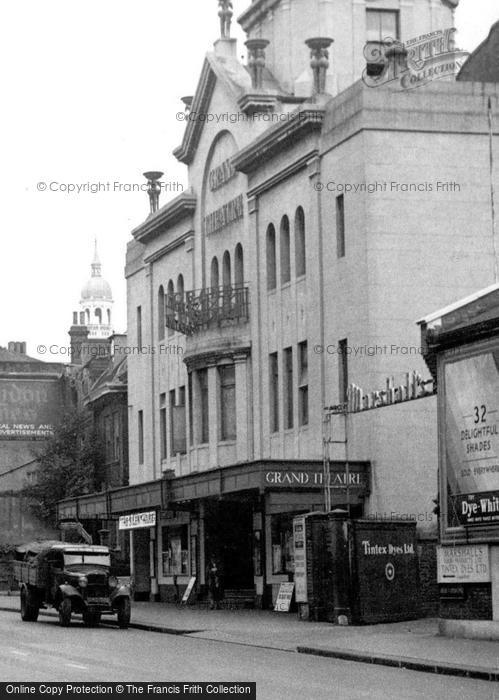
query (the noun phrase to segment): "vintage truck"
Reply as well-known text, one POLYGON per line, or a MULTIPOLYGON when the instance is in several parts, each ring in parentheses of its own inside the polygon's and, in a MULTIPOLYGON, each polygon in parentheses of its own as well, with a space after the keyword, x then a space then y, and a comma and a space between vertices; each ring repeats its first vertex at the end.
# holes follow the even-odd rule
POLYGON ((116 615, 119 627, 126 630, 130 621, 131 609, 129 581, 124 582, 111 574, 110 553, 108 547, 85 544, 72 544, 67 542, 47 541, 33 544, 26 548, 22 561, 14 561, 14 574, 19 583, 21 615, 22 621, 37 621, 40 608, 51 606, 58 610, 60 626, 69 626, 72 613, 81 614, 84 622, 87 626, 95 626, 99 624, 102 615, 116 615))

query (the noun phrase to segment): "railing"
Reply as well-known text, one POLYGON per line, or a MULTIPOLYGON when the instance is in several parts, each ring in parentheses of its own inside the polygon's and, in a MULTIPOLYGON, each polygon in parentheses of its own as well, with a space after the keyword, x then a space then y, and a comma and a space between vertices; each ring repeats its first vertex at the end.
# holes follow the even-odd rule
POLYGON ((247 322, 249 318, 249 289, 242 285, 234 285, 188 291, 184 294, 166 295, 165 300, 165 323, 168 328, 178 331, 186 335, 191 335, 202 329, 215 325, 219 326, 247 322))

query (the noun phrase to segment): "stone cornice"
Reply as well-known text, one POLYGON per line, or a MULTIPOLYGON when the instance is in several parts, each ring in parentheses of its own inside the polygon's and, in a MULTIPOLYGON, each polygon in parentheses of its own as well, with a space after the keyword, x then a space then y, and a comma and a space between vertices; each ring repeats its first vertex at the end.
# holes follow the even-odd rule
POLYGON ((324 118, 325 111, 324 107, 310 107, 301 108, 290 114, 288 119, 267 130, 264 134, 255 140, 248 146, 237 153, 233 160, 234 167, 241 172, 249 173, 288 147, 296 144, 304 135, 314 131, 321 130, 324 118))
POLYGON ((260 183, 256 186, 247 191, 247 195, 248 199, 260 196, 264 192, 276 186, 281 182, 287 179, 294 174, 307 167, 308 167, 310 162, 318 157, 319 153, 318 149, 314 149, 290 164, 266 180, 260 183))
POLYGON ((191 191, 183 193, 165 205, 152 215, 147 218, 141 225, 135 228, 132 232, 133 237, 138 241, 145 244, 165 230, 185 219, 192 216, 196 208, 197 198, 191 191))

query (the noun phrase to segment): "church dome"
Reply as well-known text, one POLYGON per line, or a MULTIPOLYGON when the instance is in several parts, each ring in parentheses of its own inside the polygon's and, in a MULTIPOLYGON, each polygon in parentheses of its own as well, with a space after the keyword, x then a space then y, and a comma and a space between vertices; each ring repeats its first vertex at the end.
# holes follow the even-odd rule
POLYGON ((101 275, 101 265, 97 251, 97 244, 95 244, 95 249, 94 258, 91 265, 92 275, 88 281, 83 287, 81 293, 81 301, 107 301, 112 302, 112 292, 109 284, 101 275))
POLYGON ((99 276, 92 276, 88 282, 83 287, 81 293, 81 300, 101 300, 112 301, 112 293, 110 285, 106 280, 99 276))

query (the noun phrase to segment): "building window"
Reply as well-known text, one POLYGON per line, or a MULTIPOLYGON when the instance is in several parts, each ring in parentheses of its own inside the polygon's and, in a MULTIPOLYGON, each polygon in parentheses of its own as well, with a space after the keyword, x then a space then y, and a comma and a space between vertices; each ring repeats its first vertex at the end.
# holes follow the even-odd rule
POLYGON ((190 445, 192 446, 194 442, 194 436, 193 413, 193 375, 191 371, 188 375, 188 398, 189 404, 188 408, 189 424, 189 431, 190 445))
POLYGON ((276 238, 274 225, 270 224, 267 229, 266 242, 267 273, 267 289, 272 290, 276 288, 276 238))
POLYGON ((225 251, 223 256, 222 263, 222 283, 224 287, 231 287, 231 264, 230 253, 227 251, 225 251))
POLYGON ((280 258, 281 280, 281 284, 285 284, 289 282, 291 278, 290 263, 290 231, 289 220, 287 216, 284 216, 281 221, 280 234, 280 258))
POLYGON ((339 399, 340 403, 344 403, 347 401, 348 383, 348 342, 346 338, 339 341, 338 348, 338 360, 339 364, 338 366, 339 374, 338 372, 339 386, 339 399))
POLYGON ((160 451, 161 459, 163 460, 167 458, 167 417, 166 398, 166 394, 162 393, 160 396, 160 451))
POLYGON ((308 344, 306 340, 298 344, 298 418, 300 426, 308 425, 309 420, 308 405, 308 344))
POLYGON ((278 353, 273 353, 269 355, 269 399, 270 421, 270 431, 271 433, 279 431, 279 385, 278 362, 278 353))
POLYGON ((236 409, 235 392, 236 388, 235 381, 235 365, 226 365, 218 368, 220 387, 220 440, 232 440, 236 439, 236 409))
POLYGON ((142 309, 139 305, 136 310, 136 328, 137 344, 138 348, 142 348, 142 309))
POLYGON ((383 42, 388 39, 399 39, 399 15, 398 11, 388 10, 382 10, 366 9, 366 16, 367 41, 383 42))
POLYGON ((94 313, 96 320, 96 322, 100 325, 102 322, 102 312, 100 308, 96 308, 94 313))
POLYGON ((178 392, 178 400, 176 403, 176 394, 175 390, 170 390, 170 420, 171 452, 172 456, 186 453, 186 417, 185 394, 185 387, 181 387, 178 392))
POLYGON ((218 289, 219 285, 219 268, 218 261, 217 257, 213 257, 211 264, 211 289, 218 289))
POLYGON ((294 388, 293 381, 293 355, 292 348, 290 347, 284 349, 283 355, 284 367, 284 429, 292 429, 294 424, 293 417, 293 392, 294 388))
POLYGON ((119 460, 120 458, 121 437, 120 430, 120 416, 118 412, 113 413, 113 422, 114 426, 113 430, 114 442, 114 456, 113 454, 115 460, 119 460))
POLYGON ((345 224, 344 201, 344 195, 342 194, 336 197, 336 222, 337 244, 337 257, 340 258, 345 256, 345 224))
POLYGON ((303 208, 299 207, 296 212, 295 219, 295 264, 296 276, 299 277, 305 275, 306 271, 306 260, 305 237, 305 220, 303 208))
POLYGON ((243 254, 243 250, 242 246, 239 242, 235 248, 234 265, 234 281, 235 287, 242 287, 244 283, 244 273, 243 254))
POLYGON ((161 284, 158 291, 158 339, 160 340, 164 339, 165 335, 165 297, 164 288, 161 284))
POLYGON ((197 372, 198 385, 199 389, 200 411, 200 428, 199 435, 201 443, 209 443, 209 408, 208 385, 208 369, 202 369, 197 372))
POLYGON ((144 430, 143 411, 139 409, 138 414, 138 461, 141 466, 144 462, 144 430))
POLYGON ((172 280, 169 280, 167 287, 166 317, 169 321, 168 326, 168 337, 174 334, 174 330, 171 326, 173 325, 174 315, 173 309, 174 301, 174 285, 172 280))
POLYGON ((188 574, 188 564, 189 560, 188 545, 188 525, 184 525, 176 527, 162 527, 162 567, 164 576, 188 574))

